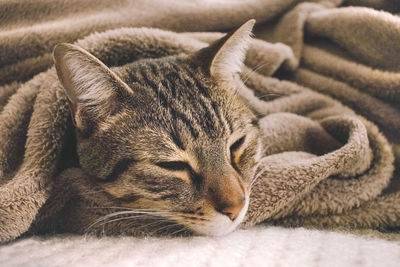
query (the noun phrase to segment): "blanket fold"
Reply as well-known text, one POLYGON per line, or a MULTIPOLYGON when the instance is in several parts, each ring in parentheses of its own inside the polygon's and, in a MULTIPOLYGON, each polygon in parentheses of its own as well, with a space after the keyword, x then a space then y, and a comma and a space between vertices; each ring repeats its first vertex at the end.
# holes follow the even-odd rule
POLYGON ((224 35, 219 32, 234 28, 249 18, 257 18, 256 37, 250 44, 241 78, 236 81, 238 94, 259 118, 264 157, 259 163, 256 180, 252 186, 249 209, 242 227, 247 227, 263 222, 291 226, 395 229, 400 226, 400 194, 397 190, 400 166, 400 52, 400 18, 388 12, 397 12, 396 7, 385 1, 359 1, 367 7, 349 7, 354 1, 254 1, 227 1, 219 3, 192 1, 175 3, 171 1, 88 1, 41 1, 35 6, 29 1, 0 3, 0 12, 7 15, 1 17, 0 50, 0 242, 13 240, 29 230, 32 233, 42 232, 51 221, 63 221, 62 230, 84 233, 100 211, 90 209, 102 195, 83 194, 92 186, 78 167, 74 147, 73 128, 65 96, 53 67, 51 52, 54 45, 60 42, 74 42, 97 57, 109 67, 117 67, 142 58, 154 58, 197 51, 224 35), (25 14, 24 19, 14 16, 17 11, 25 14))

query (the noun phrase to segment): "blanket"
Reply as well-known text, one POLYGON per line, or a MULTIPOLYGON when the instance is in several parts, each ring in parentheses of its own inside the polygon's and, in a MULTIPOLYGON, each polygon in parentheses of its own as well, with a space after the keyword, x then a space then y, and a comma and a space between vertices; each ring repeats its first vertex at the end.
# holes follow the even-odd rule
POLYGON ((311 230, 302 228, 292 229, 277 227, 258 226, 247 230, 239 230, 229 235, 215 238, 211 237, 198 236, 187 238, 160 238, 110 237, 96 238, 92 236, 62 235, 47 237, 30 237, 0 247, 0 265, 9 267, 65 266, 119 266, 123 267, 136 266, 209 266, 213 267, 226 266, 276 266, 289 267, 330 266, 353 267, 365 266, 372 267, 378 266, 393 267, 397 266, 400 259, 399 248, 400 244, 370 236, 362 237, 350 234, 311 230))
MULTIPOLYGON (((296 1, 280 0, 258 1, 149 1, 33 1, 0 2, 1 24, 0 49, 0 241, 10 241, 41 225, 64 205, 74 193, 74 186, 85 186, 86 182, 79 168, 71 168, 75 163, 71 157, 73 153, 72 126, 65 97, 54 70, 51 53, 54 45, 60 42, 73 42, 89 51, 109 66, 119 66, 142 57, 158 57, 173 54, 194 52, 224 35, 215 31, 226 31, 238 26, 250 18, 256 18, 255 38, 250 45, 241 77, 237 82, 239 95, 258 117, 263 144, 264 157, 259 163, 256 180, 253 185, 248 213, 241 227, 248 227, 262 222, 290 226, 369 228, 392 230, 400 225, 400 199, 397 191, 400 160, 400 122, 399 57, 400 19, 395 15, 399 7, 389 1, 350 1, 332 0, 296 1)), ((88 211, 78 208, 73 212, 83 213, 88 211)), ((70 220, 70 229, 74 229, 74 221, 70 220)))

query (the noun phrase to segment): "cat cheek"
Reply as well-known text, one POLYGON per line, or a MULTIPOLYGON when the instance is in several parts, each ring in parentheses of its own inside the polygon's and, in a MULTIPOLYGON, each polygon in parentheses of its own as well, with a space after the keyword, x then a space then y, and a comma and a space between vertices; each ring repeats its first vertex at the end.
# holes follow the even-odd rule
POLYGON ((177 223, 180 223, 193 232, 197 234, 203 235, 214 236, 221 236, 229 233, 236 229, 237 227, 242 221, 247 211, 249 199, 246 195, 246 203, 239 215, 234 221, 230 220, 228 217, 217 212, 212 206, 205 203, 201 209, 202 216, 192 216, 185 218, 179 219, 177 223))

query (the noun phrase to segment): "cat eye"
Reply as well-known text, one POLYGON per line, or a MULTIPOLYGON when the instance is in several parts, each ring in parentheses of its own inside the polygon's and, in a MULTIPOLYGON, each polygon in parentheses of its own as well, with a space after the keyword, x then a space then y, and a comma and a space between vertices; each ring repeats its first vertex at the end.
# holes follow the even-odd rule
POLYGON ((245 137, 246 136, 243 136, 240 138, 235 142, 231 145, 230 150, 231 154, 233 154, 233 152, 234 152, 244 143, 245 137))
POLYGON ((234 159, 234 155, 235 151, 237 151, 243 144, 245 140, 245 136, 243 136, 236 141, 230 146, 230 151, 231 163, 234 168, 237 169, 237 167, 234 159))
POLYGON ((191 166, 186 162, 180 161, 172 161, 168 162, 159 162, 154 164, 164 169, 172 171, 188 171, 190 175, 190 178, 194 185, 197 190, 200 190, 203 184, 203 178, 193 170, 191 166))
POLYGON ((191 168, 189 164, 185 162, 181 161, 171 161, 167 162, 159 162, 154 164, 164 169, 172 171, 178 171, 191 170, 191 168))

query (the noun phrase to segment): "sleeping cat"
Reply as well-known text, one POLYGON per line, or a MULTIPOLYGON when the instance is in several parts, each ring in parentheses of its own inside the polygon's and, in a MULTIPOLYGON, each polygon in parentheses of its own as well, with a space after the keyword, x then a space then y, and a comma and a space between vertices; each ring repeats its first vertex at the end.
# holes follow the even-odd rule
MULTIPOLYGON (((249 201, 250 187, 261 151, 256 118, 237 95, 235 82, 242 67, 254 20, 251 20, 213 44, 191 55, 182 54, 154 59, 141 59, 129 64, 111 69, 83 49, 69 44, 59 44, 53 52, 58 76, 67 96, 77 136, 77 148, 80 166, 85 175, 96 185, 96 194, 106 195, 109 201, 98 208, 118 208, 116 213, 98 212, 98 219, 114 219, 119 216, 131 224, 118 224, 109 232, 117 232, 115 228, 138 227, 133 221, 142 214, 160 221, 178 225, 194 233, 209 235, 221 235, 233 231, 242 221, 246 213, 249 201)), ((97 226, 92 220, 87 225, 97 226)), ((130 232, 119 228, 120 232, 130 232)), ((102 229, 109 229, 102 224, 102 229)))

